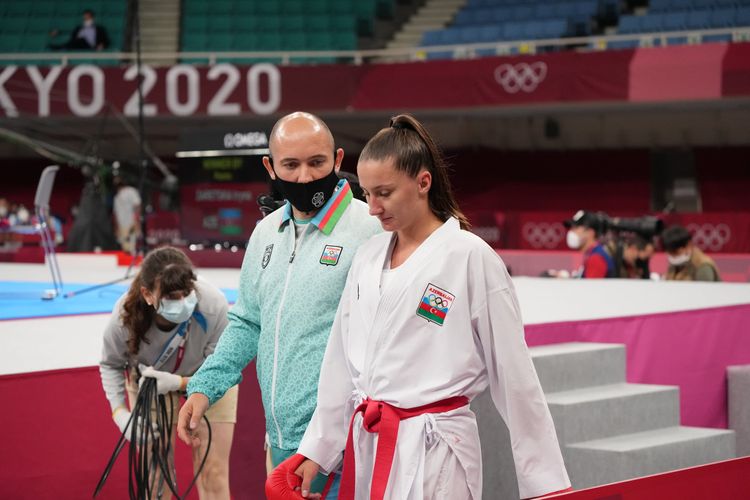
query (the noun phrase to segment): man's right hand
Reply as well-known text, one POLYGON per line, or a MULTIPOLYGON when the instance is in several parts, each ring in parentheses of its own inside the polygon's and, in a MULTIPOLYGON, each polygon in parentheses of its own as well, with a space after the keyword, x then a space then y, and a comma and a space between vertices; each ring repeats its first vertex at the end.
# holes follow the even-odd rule
POLYGON ((204 414, 209 406, 209 401, 206 395, 199 393, 193 393, 187 400, 180 410, 178 420, 177 432, 180 439, 187 444, 194 447, 199 447, 201 443, 197 435, 198 426, 204 414))

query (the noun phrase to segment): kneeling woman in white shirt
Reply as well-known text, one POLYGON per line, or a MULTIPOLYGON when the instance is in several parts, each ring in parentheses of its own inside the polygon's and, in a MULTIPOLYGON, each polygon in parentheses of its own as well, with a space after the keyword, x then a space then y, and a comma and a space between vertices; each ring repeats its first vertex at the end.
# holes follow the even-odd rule
POLYGON ((414 117, 400 114, 370 140, 360 155, 357 172, 372 214, 379 218, 385 231, 360 247, 354 259, 323 361, 316 410, 298 452, 308 459, 295 472, 303 477, 302 496, 311 498, 308 483, 319 469, 328 473, 344 460, 340 499, 482 499, 481 453, 476 421, 468 403, 489 385, 493 401, 509 428, 521 498, 531 498, 570 488, 551 416, 526 346, 520 311, 512 281, 497 252, 468 230, 468 223, 452 195, 446 165, 431 136, 414 117))

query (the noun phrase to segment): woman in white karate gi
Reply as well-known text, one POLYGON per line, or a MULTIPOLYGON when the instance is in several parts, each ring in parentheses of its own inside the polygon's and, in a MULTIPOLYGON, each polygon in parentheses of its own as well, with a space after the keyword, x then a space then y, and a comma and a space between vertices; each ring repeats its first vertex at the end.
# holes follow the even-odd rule
POLYGON ((320 470, 329 473, 345 460, 339 499, 481 499, 482 487, 481 451, 476 421, 468 403, 489 385, 493 401, 509 429, 521 498, 532 498, 570 488, 551 416, 526 346, 520 311, 513 284, 501 259, 483 240, 466 230, 469 225, 453 197, 444 160, 430 135, 414 117, 400 114, 370 140, 359 157, 358 174, 372 214, 379 218, 385 231, 360 247, 352 264, 322 365, 317 408, 297 453, 307 458, 295 471, 302 479, 302 497, 318 497, 309 493, 310 480, 320 470))

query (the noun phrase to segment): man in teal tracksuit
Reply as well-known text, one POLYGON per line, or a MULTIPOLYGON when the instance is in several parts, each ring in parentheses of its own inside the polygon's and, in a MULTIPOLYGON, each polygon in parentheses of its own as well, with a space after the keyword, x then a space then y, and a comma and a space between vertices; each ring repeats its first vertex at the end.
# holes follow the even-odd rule
MULTIPOLYGON (((266 427, 274 467, 296 451, 315 408, 320 367, 331 328, 352 259, 359 245, 381 230, 379 220, 370 216, 366 204, 353 198, 349 184, 335 176, 343 158, 343 149, 335 150, 331 132, 320 119, 307 113, 294 113, 284 117, 275 125, 270 138, 271 157, 264 158, 264 164, 275 184, 287 200, 287 204, 262 220, 251 235, 241 270, 238 300, 229 313, 229 324, 223 333, 215 351, 192 377, 187 388, 189 398, 180 412, 178 430, 182 439, 195 445, 197 441, 190 429, 198 422, 209 405, 221 398, 225 391, 240 381, 242 369, 257 356, 257 371, 265 411, 266 427)), ((326 478, 321 476, 311 490, 321 491, 326 478)))

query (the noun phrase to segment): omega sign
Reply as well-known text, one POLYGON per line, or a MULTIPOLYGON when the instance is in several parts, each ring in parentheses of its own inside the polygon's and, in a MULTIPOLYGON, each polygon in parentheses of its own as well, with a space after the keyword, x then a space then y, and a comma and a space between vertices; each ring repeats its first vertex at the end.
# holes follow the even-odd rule
MULTIPOLYGON (((182 116, 201 114, 212 116, 231 116, 249 113, 267 115, 277 111, 281 103, 281 73, 275 65, 263 63, 240 69, 234 65, 224 63, 206 67, 181 64, 156 69, 147 65, 142 65, 144 106, 143 111, 145 116, 167 115, 182 116)), ((0 72, 0 116, 17 117, 22 112, 44 117, 53 114, 63 114, 61 100, 66 104, 70 114, 83 117, 94 116, 105 111, 109 103, 119 109, 127 116, 138 116, 137 66, 120 69, 81 64, 69 67, 55 66, 49 68, 6 66, 0 72)))

